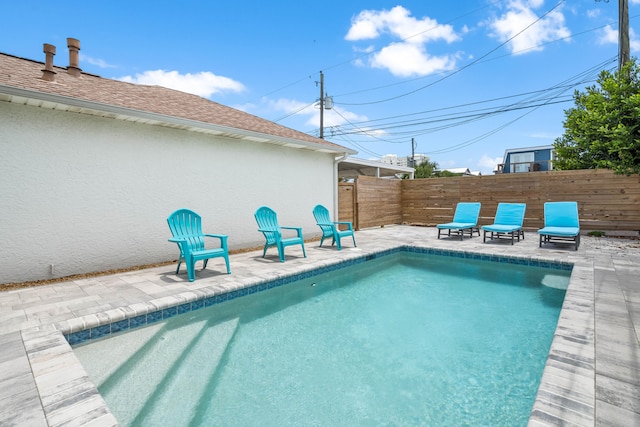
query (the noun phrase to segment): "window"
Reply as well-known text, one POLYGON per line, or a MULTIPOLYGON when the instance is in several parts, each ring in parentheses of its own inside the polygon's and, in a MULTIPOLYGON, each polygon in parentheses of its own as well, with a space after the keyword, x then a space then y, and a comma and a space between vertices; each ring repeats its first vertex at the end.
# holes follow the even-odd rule
POLYGON ((534 152, 529 152, 525 153, 515 153, 511 154, 510 161, 510 172, 512 173, 529 172, 532 164, 534 160, 534 152))

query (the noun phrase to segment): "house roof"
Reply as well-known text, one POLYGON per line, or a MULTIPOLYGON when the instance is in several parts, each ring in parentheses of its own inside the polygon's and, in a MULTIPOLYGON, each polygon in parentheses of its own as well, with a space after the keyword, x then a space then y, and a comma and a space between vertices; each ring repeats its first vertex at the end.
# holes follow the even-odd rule
POLYGON ((0 101, 9 102, 48 108, 192 131, 233 138, 323 152, 356 154, 356 151, 278 124, 242 111, 190 94, 158 86, 139 85, 106 78, 87 73, 80 73, 78 77, 71 74, 70 68, 53 66, 54 81, 43 80, 44 63, 0 53, 0 101))
POLYGON ((390 177, 394 177, 398 174, 408 174, 413 175, 415 169, 411 167, 405 167, 377 161, 349 157, 338 164, 338 175, 345 178, 354 178, 358 176, 390 177))
POLYGON ((461 168, 446 168, 441 170, 446 171, 447 171, 451 173, 458 174, 469 175, 471 174, 469 169, 464 167, 459 167, 461 168))

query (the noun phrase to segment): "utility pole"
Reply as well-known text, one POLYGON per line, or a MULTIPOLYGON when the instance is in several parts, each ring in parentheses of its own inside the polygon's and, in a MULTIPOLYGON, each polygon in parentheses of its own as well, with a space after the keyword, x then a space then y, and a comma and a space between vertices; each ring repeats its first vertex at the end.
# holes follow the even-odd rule
POLYGON ((618 69, 621 70, 630 59, 629 27, 628 0, 619 0, 619 58, 618 69))
POLYGON ((320 115, 320 133, 319 137, 323 139, 324 137, 324 110, 331 110, 333 107, 333 98, 325 94, 324 89, 324 76, 322 71, 320 71, 320 95, 319 99, 320 115))
POLYGON ((320 71, 320 132, 319 137, 324 140, 324 127, 323 123, 324 107, 324 76, 322 71, 320 71))

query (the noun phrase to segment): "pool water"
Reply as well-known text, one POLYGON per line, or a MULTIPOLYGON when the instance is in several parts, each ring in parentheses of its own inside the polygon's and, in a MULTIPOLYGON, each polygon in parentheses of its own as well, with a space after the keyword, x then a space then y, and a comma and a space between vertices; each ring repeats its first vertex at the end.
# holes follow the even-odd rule
POLYGON ((447 425, 526 426, 559 315, 570 271, 430 255, 399 253, 240 298, 99 341, 77 347, 75 351, 121 425, 294 426, 423 426, 447 425))

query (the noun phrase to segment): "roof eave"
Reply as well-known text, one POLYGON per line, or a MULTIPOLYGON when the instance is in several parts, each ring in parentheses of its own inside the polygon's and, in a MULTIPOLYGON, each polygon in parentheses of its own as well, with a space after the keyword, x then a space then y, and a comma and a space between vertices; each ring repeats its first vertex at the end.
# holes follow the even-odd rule
POLYGON ((320 152, 336 154, 354 154, 358 152, 344 147, 333 147, 329 145, 269 134, 182 118, 87 100, 0 84, 0 101, 12 102, 59 110, 71 111, 79 113, 141 123, 168 127, 261 143, 267 143, 299 149, 305 149, 320 152))

